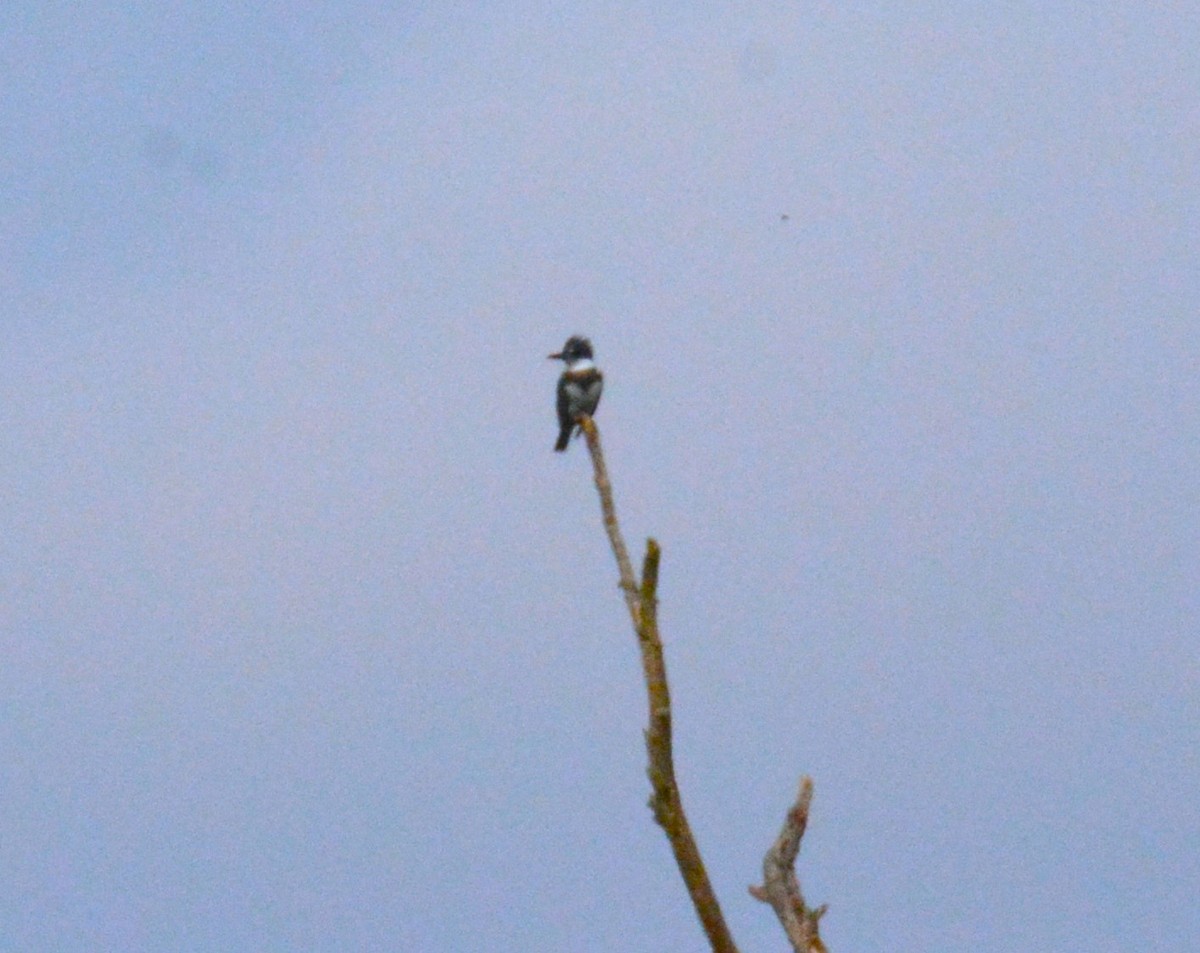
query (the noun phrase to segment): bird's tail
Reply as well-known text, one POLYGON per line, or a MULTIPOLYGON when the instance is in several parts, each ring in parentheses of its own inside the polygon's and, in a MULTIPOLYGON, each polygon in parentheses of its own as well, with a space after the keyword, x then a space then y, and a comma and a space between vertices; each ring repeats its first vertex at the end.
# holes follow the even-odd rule
POLYGON ((570 439, 574 424, 565 427, 561 430, 557 441, 554 447, 555 452, 561 452, 566 450, 570 439))

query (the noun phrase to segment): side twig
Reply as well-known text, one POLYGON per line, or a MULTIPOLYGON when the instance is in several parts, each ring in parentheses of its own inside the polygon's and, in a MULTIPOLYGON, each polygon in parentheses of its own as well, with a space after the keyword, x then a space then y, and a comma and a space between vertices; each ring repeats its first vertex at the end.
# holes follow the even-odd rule
POLYGON ((691 899, 714 953, 737 953, 684 811, 673 767, 671 710, 664 655, 657 622, 657 584, 661 550, 655 539, 648 539, 641 583, 637 582, 618 523, 598 430, 590 417, 584 416, 580 420, 592 460, 604 525, 618 566, 620 584, 639 643, 648 697, 649 722, 645 737, 649 759, 648 773, 653 792, 649 803, 656 821, 665 831, 691 899))
POLYGON ((826 904, 814 909, 807 907, 795 872, 795 863, 807 825, 813 790, 812 780, 806 776, 801 779, 797 799, 786 815, 781 831, 764 858, 763 866, 764 884, 760 887, 749 887, 752 896, 771 905, 782 925, 795 953, 827 953, 819 934, 819 921, 826 911, 826 904))

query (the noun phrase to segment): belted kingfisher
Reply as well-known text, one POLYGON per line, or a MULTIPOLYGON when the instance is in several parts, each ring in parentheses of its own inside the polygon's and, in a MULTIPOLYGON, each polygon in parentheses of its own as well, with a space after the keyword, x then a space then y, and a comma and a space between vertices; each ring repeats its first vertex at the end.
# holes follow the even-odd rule
POLYGON ((560 434, 553 450, 560 452, 565 450, 580 416, 594 414, 599 402, 603 387, 603 376, 594 363, 591 343, 586 337, 572 336, 566 342, 561 352, 548 355, 549 359, 557 359, 566 362, 566 368, 558 381, 557 394, 557 413, 560 426, 560 434))

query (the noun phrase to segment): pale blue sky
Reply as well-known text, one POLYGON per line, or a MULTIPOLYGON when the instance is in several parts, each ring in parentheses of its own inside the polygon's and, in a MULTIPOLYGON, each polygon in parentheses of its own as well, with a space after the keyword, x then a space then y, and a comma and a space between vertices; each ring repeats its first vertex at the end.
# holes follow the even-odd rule
POLYGON ((551 352, 571 333, 589 333, 609 382, 599 416, 628 536, 664 544, 661 616, 676 702, 678 768, 694 826, 742 950, 784 950, 778 924, 746 894, 802 772, 816 779, 816 804, 800 867, 811 901, 831 903, 824 936, 836 951, 1189 950, 1200 927, 1200 598, 1200 328, 1200 17, 1146 4, 609 4, 408 5, 281 3, 11 3, 0 12, 0 649, 0 951, 664 951, 704 946, 666 847, 646 808, 641 677, 581 445, 555 456, 551 352))

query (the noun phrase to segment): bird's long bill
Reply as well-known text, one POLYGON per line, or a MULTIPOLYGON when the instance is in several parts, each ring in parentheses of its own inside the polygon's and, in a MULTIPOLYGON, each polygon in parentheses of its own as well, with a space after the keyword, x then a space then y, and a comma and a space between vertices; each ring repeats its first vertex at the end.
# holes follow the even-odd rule
POLYGON ((547 359, 555 359, 559 360, 563 359, 563 352, 558 353, 549 354, 547 359))

